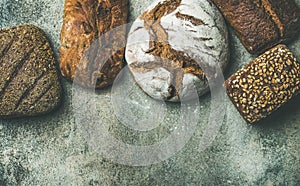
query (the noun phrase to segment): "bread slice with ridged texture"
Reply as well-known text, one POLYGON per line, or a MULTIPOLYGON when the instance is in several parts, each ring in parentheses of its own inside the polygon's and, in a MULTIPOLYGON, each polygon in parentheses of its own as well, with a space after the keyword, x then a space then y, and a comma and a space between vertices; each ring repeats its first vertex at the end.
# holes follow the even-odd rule
POLYGON ((58 107, 61 101, 61 87, 56 66, 56 62, 53 56, 52 50, 44 32, 39 28, 33 25, 22 25, 8 28, 0 29, 0 118, 15 117, 34 116, 46 113, 51 111, 58 107))

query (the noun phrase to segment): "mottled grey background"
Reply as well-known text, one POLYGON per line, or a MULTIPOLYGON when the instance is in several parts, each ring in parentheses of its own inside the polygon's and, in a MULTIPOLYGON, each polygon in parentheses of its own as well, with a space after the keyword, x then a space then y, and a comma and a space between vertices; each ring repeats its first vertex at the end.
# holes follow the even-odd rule
MULTIPOLYGON (((246 124, 227 98, 225 102, 226 115, 217 137, 211 146, 203 152, 199 152, 199 141, 203 134, 203 129, 208 122, 208 118, 210 111, 210 94, 200 98, 201 105, 199 112, 201 119, 198 124, 198 128, 188 144, 178 153, 166 161, 154 165, 143 167, 134 167, 116 164, 94 152, 87 144, 87 140, 81 135, 75 120, 77 116, 72 107, 72 85, 63 79, 65 98, 62 107, 54 113, 45 116, 33 118, 9 120, 0 120, 0 185, 202 185, 300 185, 300 115, 299 96, 279 111, 258 125, 250 126, 246 124)), ((58 56, 59 38, 63 13, 63 0, 0 0, 0 28, 25 23, 32 23, 44 29, 52 43, 57 57, 58 56)), ((110 102, 110 88, 97 92, 97 109, 100 117, 107 121, 111 132, 115 137, 127 143, 134 144, 153 144, 163 139, 175 128, 174 124, 180 113, 180 106, 175 104, 167 105, 167 114, 160 126, 146 134, 140 134, 129 129, 117 120, 112 110, 110 102)), ((225 78, 249 62, 254 56, 249 55, 231 31, 231 60, 225 78)), ((149 0, 130 0, 131 20, 132 21, 153 1, 149 0)), ((143 107, 151 107, 145 100, 150 99, 138 89, 134 89, 138 101, 142 103, 143 107)), ((289 46, 300 61, 300 37, 289 46)), ((124 78, 129 83, 133 81, 128 73, 124 78)), ((300 6, 300 0, 296 1, 300 6)))

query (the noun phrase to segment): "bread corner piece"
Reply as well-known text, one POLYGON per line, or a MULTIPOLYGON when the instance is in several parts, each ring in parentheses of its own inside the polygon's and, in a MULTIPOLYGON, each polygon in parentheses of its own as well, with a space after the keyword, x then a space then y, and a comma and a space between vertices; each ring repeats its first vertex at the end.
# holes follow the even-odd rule
POLYGON ((243 68, 231 76, 225 83, 225 87, 228 95, 235 106, 246 121, 251 124, 256 122, 268 116, 299 93, 300 85, 300 64, 290 50, 284 45, 280 44, 264 53, 252 61, 243 68))

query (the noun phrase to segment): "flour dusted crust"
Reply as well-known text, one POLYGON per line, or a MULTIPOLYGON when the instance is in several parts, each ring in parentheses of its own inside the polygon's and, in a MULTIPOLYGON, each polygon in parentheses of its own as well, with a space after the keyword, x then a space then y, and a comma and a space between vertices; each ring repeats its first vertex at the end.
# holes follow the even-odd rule
POLYGON ((215 78, 216 64, 223 70, 227 65, 229 53, 228 50, 228 33, 222 16, 214 5, 209 1, 187 0, 157 0, 134 22, 128 36, 126 51, 125 55, 129 68, 138 84, 147 94, 156 99, 178 102, 183 99, 191 99, 196 98, 192 91, 196 88, 199 97, 209 91, 209 87, 207 78, 215 78))

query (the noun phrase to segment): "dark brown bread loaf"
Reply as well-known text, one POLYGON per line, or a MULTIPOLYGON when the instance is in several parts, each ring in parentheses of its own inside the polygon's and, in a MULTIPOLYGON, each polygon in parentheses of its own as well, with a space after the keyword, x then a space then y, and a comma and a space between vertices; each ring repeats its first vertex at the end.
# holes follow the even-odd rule
POLYGON ((269 115, 275 110, 276 110, 300 92, 300 65, 289 49, 284 45, 278 45, 263 54, 254 60, 249 64, 231 76, 225 83, 226 90, 228 95, 240 113, 248 123, 254 123, 269 115))
POLYGON ((123 67, 124 49, 126 42, 126 24, 128 12, 128 0, 66 0, 64 10, 64 19, 61 34, 60 63, 61 72, 64 77, 75 82, 80 85, 87 87, 92 87, 101 88, 112 84, 115 78, 123 67), (109 31, 109 34, 102 36, 109 31))
POLYGON ((55 60, 52 51, 44 33, 42 30, 32 25, 24 25, 8 28, 0 29, 0 117, 11 117, 32 116, 48 112, 54 109, 59 105, 61 98, 61 88, 58 76, 58 72, 55 65, 55 60))
POLYGON ((253 54, 258 53, 262 53, 266 50, 282 42, 286 42, 292 39, 294 36, 299 35, 300 27, 300 10, 293 0, 212 0, 219 8, 225 17, 235 30, 240 40, 248 51, 253 54))

